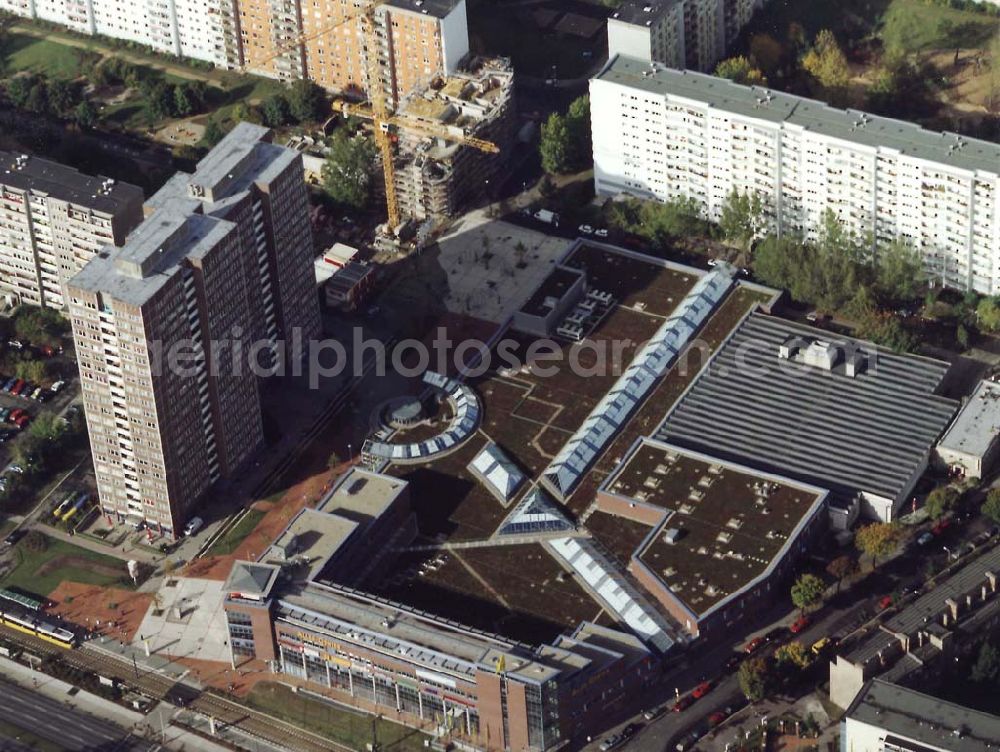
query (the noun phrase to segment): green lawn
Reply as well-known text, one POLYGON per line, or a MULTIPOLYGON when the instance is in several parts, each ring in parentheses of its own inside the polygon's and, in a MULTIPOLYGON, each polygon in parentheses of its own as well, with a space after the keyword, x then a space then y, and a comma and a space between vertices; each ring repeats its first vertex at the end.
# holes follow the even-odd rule
POLYGON ((265 515, 265 513, 256 509, 251 509, 228 531, 211 546, 207 552, 208 556, 219 556, 231 554, 256 527, 265 515))
POLYGON ((836 3, 811 0, 789 0, 783 3, 769 3, 756 15, 742 34, 733 52, 746 49, 746 41, 756 33, 768 33, 784 43, 788 40, 789 26, 794 23, 802 27, 808 40, 812 40, 820 29, 830 29, 836 33, 842 44, 862 40, 871 36, 880 38, 886 47, 896 47, 910 52, 938 48, 947 49, 953 47, 956 39, 963 47, 974 47, 980 45, 1000 28, 1000 19, 991 15, 947 8, 921 0, 842 0, 836 3), (951 22, 952 30, 941 26, 942 21, 951 22))
MULTIPOLYGON (((362 750, 372 741, 372 715, 356 712, 292 692, 290 688, 278 683, 264 682, 255 686, 247 699, 248 704, 264 712, 355 749, 362 750)), ((423 743, 427 736, 416 730, 384 720, 379 720, 377 726, 377 740, 382 750, 389 752, 419 752, 424 749, 423 743)))
POLYGON ((978 47, 1000 31, 1000 18, 984 14, 952 9, 924 3, 919 0, 893 0, 884 15, 880 34, 887 48, 905 50, 911 52, 954 47, 956 43, 965 48, 978 47))
POLYGON ((95 552, 46 536, 48 544, 45 550, 37 553, 26 550, 23 539, 15 549, 16 565, 9 575, 0 581, 1 587, 12 587, 41 596, 47 596, 64 580, 103 586, 118 584, 123 587, 130 587, 125 562, 116 558, 95 552), (125 577, 125 582, 118 581, 125 577))
POLYGON ((27 71, 52 77, 64 77, 75 78, 79 73, 81 57, 94 54, 89 52, 51 41, 19 33, 11 33, 7 48, 5 73, 9 75, 23 71, 27 71))

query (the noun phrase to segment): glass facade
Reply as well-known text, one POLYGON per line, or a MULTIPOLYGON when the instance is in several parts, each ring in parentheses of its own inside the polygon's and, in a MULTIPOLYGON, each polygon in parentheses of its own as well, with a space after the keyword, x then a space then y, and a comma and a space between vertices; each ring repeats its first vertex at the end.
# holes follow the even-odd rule
POLYGON ((251 618, 246 614, 230 611, 226 612, 230 644, 234 657, 241 657, 252 658, 256 657, 251 618))
POLYGON ((353 658, 341 658, 328 652, 322 652, 306 646, 299 648, 279 643, 280 662, 283 673, 343 692, 364 701, 410 714, 419 719, 448 728, 455 734, 477 737, 480 731, 480 722, 478 712, 472 703, 474 698, 465 699, 465 693, 449 687, 445 689, 381 672, 368 661, 362 668, 362 662, 353 658))

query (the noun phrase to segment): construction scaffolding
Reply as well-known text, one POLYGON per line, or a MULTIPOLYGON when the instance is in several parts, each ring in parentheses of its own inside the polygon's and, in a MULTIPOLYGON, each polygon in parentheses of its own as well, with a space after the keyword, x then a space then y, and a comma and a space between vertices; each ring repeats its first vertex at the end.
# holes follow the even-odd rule
POLYGON ((395 162, 395 191, 401 216, 421 221, 441 221, 451 218, 470 205, 490 198, 492 188, 496 188, 502 161, 496 154, 505 152, 515 136, 515 119, 513 70, 507 58, 472 58, 459 71, 445 78, 437 78, 426 88, 409 96, 401 102, 397 112, 408 124, 399 130, 395 162), (488 142, 498 148, 489 149, 477 148, 476 143, 488 142))

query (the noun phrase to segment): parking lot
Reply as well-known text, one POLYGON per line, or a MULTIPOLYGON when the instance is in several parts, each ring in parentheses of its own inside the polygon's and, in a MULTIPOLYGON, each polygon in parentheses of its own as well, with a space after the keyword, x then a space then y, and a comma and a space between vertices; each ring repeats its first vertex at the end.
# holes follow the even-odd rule
POLYGON ((0 418, 5 418, 0 423, 0 462, 9 462, 10 450, 22 430, 26 429, 41 412, 48 411, 60 414, 67 408, 72 401, 76 391, 70 383, 64 382, 58 392, 53 392, 50 387, 34 385, 30 388, 24 388, 19 396, 2 390, 2 387, 9 382, 10 378, 0 380, 0 418), (20 428, 10 418, 21 410, 19 414, 30 416, 20 428), (39 390, 39 399, 33 399, 29 396, 39 390))

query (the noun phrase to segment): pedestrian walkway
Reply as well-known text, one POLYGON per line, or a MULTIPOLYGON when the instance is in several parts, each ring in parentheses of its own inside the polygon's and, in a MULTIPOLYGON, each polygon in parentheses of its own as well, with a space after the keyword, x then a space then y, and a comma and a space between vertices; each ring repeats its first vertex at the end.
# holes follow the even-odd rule
POLYGON ((54 538, 90 551, 119 559, 123 561, 134 560, 153 564, 164 558, 162 554, 138 546, 130 539, 122 547, 114 547, 81 535, 71 535, 46 525, 38 525, 37 529, 49 537, 54 538))

